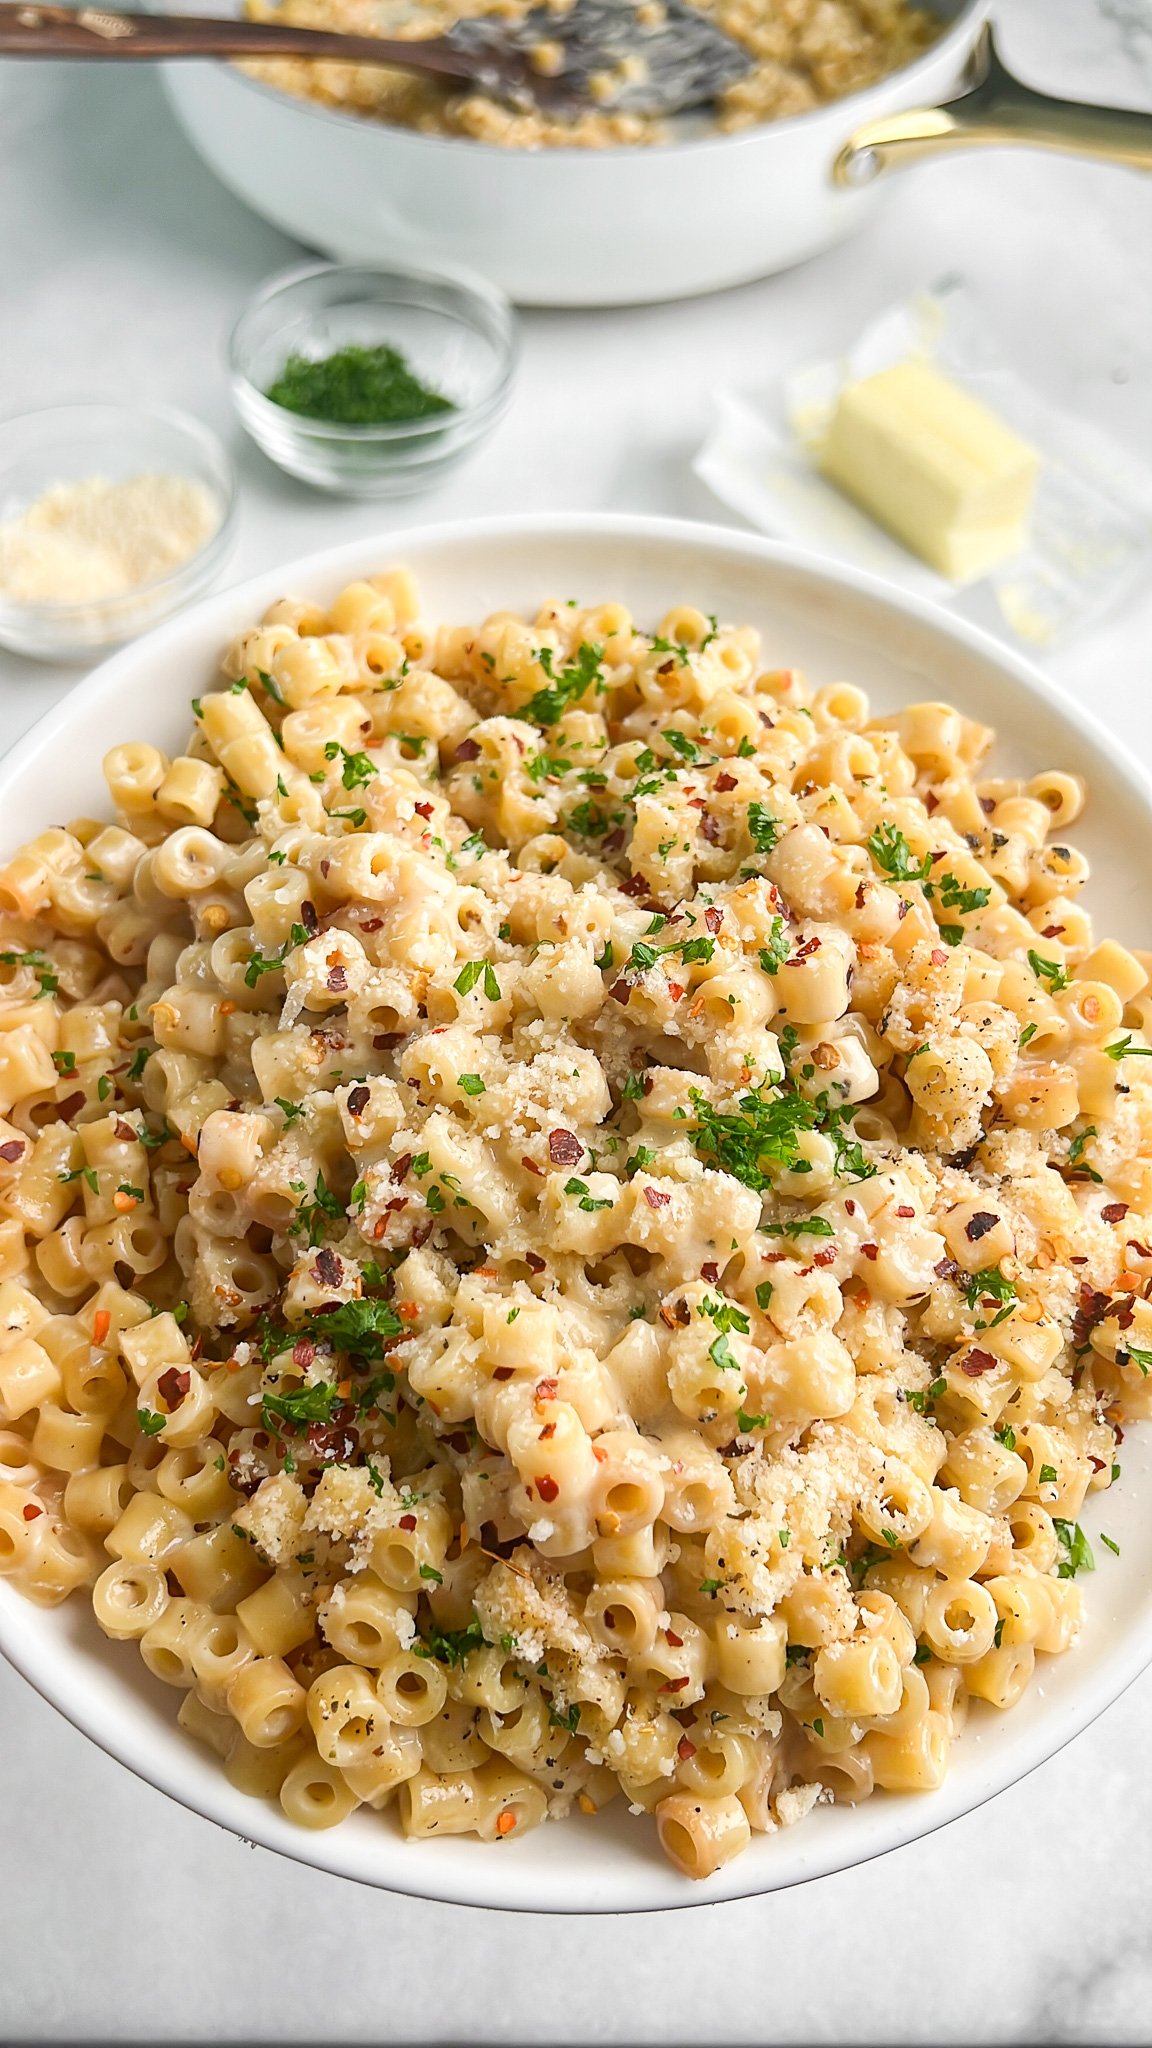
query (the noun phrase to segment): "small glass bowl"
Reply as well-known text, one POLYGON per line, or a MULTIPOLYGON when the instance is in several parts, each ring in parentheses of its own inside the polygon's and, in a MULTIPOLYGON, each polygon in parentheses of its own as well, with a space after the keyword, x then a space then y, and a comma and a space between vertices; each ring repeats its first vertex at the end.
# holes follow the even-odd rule
POLYGON ((166 573, 119 595, 74 601, 24 600, 0 593, 0 642, 20 652, 44 660, 76 661, 138 635, 206 589, 219 570, 232 542, 235 519, 235 484, 229 460, 216 436, 197 420, 169 408, 96 403, 63 405, 0 421, 0 522, 16 520, 50 487, 97 477, 115 482, 143 475, 173 475, 202 484, 218 505, 218 521, 205 544, 166 573))
POLYGON ((517 360, 516 324, 507 298, 484 280, 462 272, 432 274, 373 266, 322 264, 295 269, 270 280, 248 307, 232 334, 230 354, 234 397, 243 424, 260 447, 282 469, 325 491, 363 498, 403 496, 426 488, 463 458, 495 425, 510 400, 517 360), (454 412, 384 425, 348 425, 310 418, 277 405, 264 394, 293 354, 317 361, 348 345, 398 348, 419 380, 452 402, 454 412))

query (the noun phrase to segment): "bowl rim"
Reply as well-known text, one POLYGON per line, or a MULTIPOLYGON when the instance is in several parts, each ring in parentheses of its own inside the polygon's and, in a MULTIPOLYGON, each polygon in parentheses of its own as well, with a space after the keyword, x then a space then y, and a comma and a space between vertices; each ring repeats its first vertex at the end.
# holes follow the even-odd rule
MULTIPOLYGON (((676 1910, 769 1893, 867 1862, 943 1827, 1028 1776, 1092 1723, 1152 1662, 1152 1621, 1118 1628, 1071 1694, 1012 1739, 973 1751, 968 1771, 951 1773, 930 1797, 889 1795, 880 1811, 886 1816, 854 1854, 819 1838, 808 1843, 803 1863, 778 1878, 756 1858, 737 1858, 705 1886, 683 1881, 685 1895, 668 1896, 668 1871, 645 1864, 635 1875, 636 1896, 622 1906, 571 1896, 539 1898, 531 1867, 469 1859, 466 1882, 432 1856, 417 1859, 408 1843, 399 1870, 369 1871, 338 1851, 340 1829, 318 1833, 284 1824, 277 1809, 237 1792, 215 1762, 202 1787, 183 1765, 199 1753, 191 1738, 158 1757, 143 1755, 131 1734, 136 1718, 91 1702, 85 1687, 69 1681, 84 1670, 86 1651, 68 1644, 59 1654, 68 1676, 54 1672, 56 1653, 40 1649, 30 1619, 42 1612, 0 1581, 0 1654, 75 1727, 142 1780, 191 1810, 244 1838, 316 1868, 403 1895, 500 1910, 598 1914, 676 1910)), ((824 587, 830 600, 848 592, 884 610, 893 629, 908 621, 992 666, 1010 687, 1037 700, 1096 746, 1112 772, 1152 818, 1152 773, 1089 709, 985 629, 855 567, 723 525, 640 514, 551 512, 437 522, 346 540, 215 592, 104 660, 77 687, 97 705, 138 662, 160 675, 191 629, 203 627, 225 643, 240 607, 266 606, 296 582, 304 589, 370 573, 370 565, 414 550, 539 537, 689 546, 705 565, 740 558, 824 587)), ((0 803, 42 752, 67 731, 75 691, 49 708, 0 761, 0 803)))
MULTIPOLYGON (((464 266, 418 267, 389 262, 371 263, 312 260, 277 273, 265 280, 244 306, 229 335, 227 356, 238 406, 273 431, 306 434, 310 440, 330 440, 366 447, 392 447, 433 434, 440 436, 465 429, 470 437, 498 418, 509 402, 521 360, 519 328, 512 302, 497 284, 464 266), (487 309, 497 330, 498 366, 490 388, 476 401, 462 406, 451 400, 448 414, 378 424, 330 421, 294 411, 270 399, 250 377, 241 358, 245 326, 277 298, 316 279, 338 275, 375 277, 412 285, 448 285, 487 309)), ((396 304, 408 303, 397 295, 396 304)))
MULTIPOLYGON (((500 160, 548 157, 575 163, 592 155, 598 160, 643 158, 652 152, 640 144, 610 144, 592 151, 572 145, 516 150, 464 136, 428 134, 394 123, 347 111, 270 84, 240 69, 238 61, 213 59, 204 68, 234 80, 274 105, 290 104, 311 117, 326 119, 345 129, 365 129, 432 150, 449 145, 500 160)), ((733 133, 717 132, 654 145, 659 156, 681 156, 719 149, 751 146, 767 132, 794 132, 797 127, 842 109, 862 108, 894 81, 913 78, 943 53, 969 55, 991 0, 960 0, 959 10, 935 41, 895 70, 843 97, 733 133)), ((161 11, 165 0, 145 0, 151 11, 161 11)), ((863 111, 848 122, 851 129, 863 116, 863 111)))
MULTIPOLYGON (((14 599, 0 592, 0 618, 17 624, 58 621, 62 627, 103 613, 114 619, 120 608, 134 606, 176 590, 185 578, 202 574, 226 552, 231 540, 238 512, 238 487, 235 469, 221 436, 197 416, 163 403, 76 400, 4 415, 0 420, 0 473, 4 467, 6 430, 72 415, 101 413, 135 423, 153 421, 175 430, 198 447, 212 472, 220 509, 219 521, 198 549, 161 574, 111 596, 78 600, 14 599)), ((98 652, 98 644, 76 650, 98 652)))

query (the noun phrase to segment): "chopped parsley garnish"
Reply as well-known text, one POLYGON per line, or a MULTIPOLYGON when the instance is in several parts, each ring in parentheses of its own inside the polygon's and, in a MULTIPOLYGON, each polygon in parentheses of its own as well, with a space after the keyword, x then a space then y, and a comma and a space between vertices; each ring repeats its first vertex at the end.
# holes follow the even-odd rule
POLYGON ((1037 978, 1048 982, 1050 993, 1057 993, 1067 988, 1069 979, 1067 972, 1058 962, 1042 958, 1034 949, 1029 949, 1027 955, 1030 966, 1037 978))
POLYGON ((785 919, 774 915, 772 923, 768 944, 759 951, 759 961, 762 971, 769 975, 775 975, 778 970, 789 958, 791 943, 785 919))
POLYGON ((1125 1037, 1102 1048, 1107 1056, 1117 1062, 1127 1057, 1152 1057, 1152 1048, 1132 1044, 1132 1034, 1128 1033, 1125 1037))
POLYGON ((699 1313, 711 1320, 722 1335, 732 1330, 742 1334, 748 1334, 750 1330, 750 1319, 746 1311, 727 1301, 717 1301, 706 1295, 700 1304, 699 1313))
POLYGON ((324 751, 325 759, 331 761, 342 756, 341 782, 346 791, 369 785, 376 777, 378 772, 375 765, 365 752, 350 752, 334 739, 326 743, 324 751))
POLYGON ((823 1237, 830 1237, 834 1235, 833 1224, 823 1217, 813 1216, 796 1220, 785 1224, 763 1224, 762 1228, 765 1235, 777 1237, 784 1236, 795 1238, 805 1234, 823 1237))
POLYGON ((1017 1302, 1016 1289, 1012 1282, 1003 1276, 997 1267, 993 1267, 963 1276, 963 1285, 968 1307, 974 1310, 989 1300, 1001 1304, 992 1320, 976 1325, 980 1329, 995 1328, 1010 1315, 1017 1302))
POLYGON ((139 1408, 136 1412, 136 1417, 139 1428, 145 1436, 150 1437, 157 1435, 164 1427, 168 1418, 164 1415, 145 1408, 139 1408))
POLYGON ((1053 1517, 1053 1523, 1061 1553, 1057 1568, 1057 1576, 1063 1579, 1075 1577, 1079 1570, 1091 1571, 1095 1569, 1095 1562, 1087 1537, 1079 1524, 1053 1517))
POLYGON ((479 1096, 486 1092, 485 1084, 481 1076, 475 1073, 465 1073, 457 1077, 458 1085, 465 1095, 474 1098, 479 1096))
POLYGON ((612 1200, 593 1198, 590 1194, 586 1183, 574 1177, 569 1179, 564 1188, 565 1194, 579 1196, 579 1210, 588 1213, 610 1209, 614 1206, 612 1200))
POLYGON ((330 1221, 345 1218, 345 1206, 326 1184, 322 1170, 318 1172, 312 1199, 298 1207, 296 1221, 292 1228, 292 1235, 306 1229, 310 1247, 314 1247, 326 1233, 330 1221))
POLYGON ((575 657, 563 666, 558 675, 554 670, 552 651, 545 647, 537 651, 537 659, 550 684, 538 690, 521 709, 521 715, 542 727, 554 727, 572 704, 578 701, 595 684, 603 686, 601 667, 602 649, 590 643, 582 642, 575 657))
POLYGON ((885 820, 868 838, 866 844, 877 866, 891 879, 906 882, 926 882, 930 876, 932 864, 931 855, 926 853, 918 861, 914 859, 904 834, 885 820))
POLYGON ((246 987, 255 988, 263 975, 281 969, 289 953, 308 941, 310 934, 303 924, 293 923, 289 938, 276 954, 265 955, 259 947, 250 955, 244 978, 246 987))
POLYGON ((306 1105, 302 1103, 296 1103, 276 1095, 274 1099, 275 1106, 281 1107, 285 1120, 285 1128, 290 1128, 292 1124, 306 1113, 306 1105))
POLYGON ((580 1702, 573 1702, 566 1710, 561 1711, 552 1699, 548 1701, 548 1719, 550 1725, 564 1729, 573 1735, 577 1732, 581 1711, 580 1702))
POLYGON ((487 1644, 479 1619, 475 1618, 464 1629, 444 1630, 431 1621, 424 1626, 422 1639, 418 1639, 411 1645, 415 1654, 454 1667, 460 1666, 472 1651, 487 1644))
POLYGON ((766 853, 772 851, 778 842, 782 828, 780 823, 761 802, 752 802, 748 808, 747 820, 749 835, 758 851, 766 853))
POLYGON ((468 995, 476 985, 482 981, 484 994, 489 1001, 499 1001, 501 996, 500 985, 490 962, 479 960, 474 960, 467 963, 453 983, 454 990, 463 996, 468 995))

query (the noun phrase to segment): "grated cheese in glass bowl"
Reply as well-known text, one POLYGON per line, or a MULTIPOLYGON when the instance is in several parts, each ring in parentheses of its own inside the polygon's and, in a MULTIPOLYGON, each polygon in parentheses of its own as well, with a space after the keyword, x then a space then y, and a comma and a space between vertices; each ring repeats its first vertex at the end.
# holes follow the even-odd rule
POLYGON ((217 438, 196 420, 167 409, 94 404, 51 408, 0 423, 0 643, 41 659, 76 659, 130 639, 205 589, 216 575, 232 539, 235 491, 230 466, 217 438))

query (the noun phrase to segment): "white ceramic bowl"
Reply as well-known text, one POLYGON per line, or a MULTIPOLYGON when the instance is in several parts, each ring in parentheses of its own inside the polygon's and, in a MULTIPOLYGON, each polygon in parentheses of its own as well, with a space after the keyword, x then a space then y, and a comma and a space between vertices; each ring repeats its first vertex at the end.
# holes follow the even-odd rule
MULTIPOLYGON (((971 626, 860 574, 826 566, 755 537, 644 517, 534 516, 424 529, 343 545, 214 596, 111 659, 50 713, 0 765, 0 799, 8 847, 53 820, 104 808, 98 761, 111 741, 135 736, 174 746, 187 731, 189 698, 211 683, 224 643, 285 591, 326 601, 349 579, 403 561, 418 573, 429 616, 468 622, 497 607, 532 608, 546 598, 622 599, 645 621, 681 600, 762 629, 770 663, 804 667, 817 683, 845 677, 867 688, 880 709, 923 697, 948 699, 1000 731, 998 758, 1010 772, 1073 766, 1089 778, 1090 804, 1074 835, 1096 870, 1088 898, 1102 930, 1137 946, 1148 942, 1146 876, 1152 841, 1152 780, 1119 743, 1026 663, 971 626)), ((326 1870, 396 1891, 470 1904, 540 1911, 634 1911, 712 1902, 793 1885, 883 1853, 970 1810, 1044 1761, 1112 1702, 1152 1658, 1152 1430, 1135 1427, 1126 1436, 1121 1485, 1091 1502, 1084 1519, 1091 1537, 1102 1528, 1121 1546, 1118 1559, 1096 1542, 1097 1572, 1085 1581, 1087 1622, 1077 1649, 1041 1662, 1037 1681, 1010 1715, 976 1706, 942 1791, 924 1796, 880 1794, 858 1808, 821 1807, 795 1830, 755 1839, 749 1851, 708 1881, 691 1884, 662 1860, 651 1820, 630 1818, 617 1802, 599 1820, 576 1819, 497 1846, 467 1839, 406 1843, 389 1817, 362 1811, 328 1833, 295 1829, 277 1808, 233 1791, 215 1761, 176 1728, 177 1694, 149 1677, 133 1647, 105 1642, 79 1597, 63 1609, 37 1610, 0 1580, 0 1650, 79 1728, 146 1780, 238 1834, 326 1870)))

